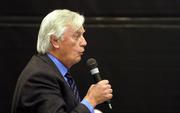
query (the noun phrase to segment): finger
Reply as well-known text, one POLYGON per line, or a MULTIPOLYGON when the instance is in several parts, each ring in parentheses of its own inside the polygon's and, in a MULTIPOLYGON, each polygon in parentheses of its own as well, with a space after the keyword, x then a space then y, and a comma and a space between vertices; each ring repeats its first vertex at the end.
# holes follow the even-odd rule
POLYGON ((109 84, 109 81, 108 80, 104 80, 104 84, 109 84))
POLYGON ((109 84, 109 81, 107 80, 102 80, 97 83, 99 84, 109 84))
POLYGON ((112 94, 108 94, 110 95, 107 95, 107 97, 109 100, 112 99, 113 95, 112 94))
POLYGON ((108 92, 112 94, 113 90, 111 89, 109 89, 108 92))
POLYGON ((112 89, 110 84, 107 84, 106 87, 106 89, 112 89))
POLYGON ((111 89, 109 89, 105 91, 105 93, 106 95, 111 94, 112 94, 113 90, 111 89))

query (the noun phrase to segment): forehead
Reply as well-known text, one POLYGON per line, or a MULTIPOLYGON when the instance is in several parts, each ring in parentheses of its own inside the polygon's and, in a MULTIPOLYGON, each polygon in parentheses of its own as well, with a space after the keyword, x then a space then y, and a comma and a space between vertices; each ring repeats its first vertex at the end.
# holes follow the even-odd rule
POLYGON ((85 31, 84 27, 83 26, 78 29, 75 29, 75 28, 71 26, 67 26, 67 28, 64 33, 65 38, 67 36, 71 36, 82 35, 85 31))
POLYGON ((67 28, 67 30, 65 31, 70 32, 74 34, 75 33, 84 33, 85 31, 84 27, 82 26, 78 29, 72 26, 68 25, 67 28))
POLYGON ((76 29, 75 33, 84 33, 85 31, 84 27, 83 26, 81 27, 77 30, 76 29))

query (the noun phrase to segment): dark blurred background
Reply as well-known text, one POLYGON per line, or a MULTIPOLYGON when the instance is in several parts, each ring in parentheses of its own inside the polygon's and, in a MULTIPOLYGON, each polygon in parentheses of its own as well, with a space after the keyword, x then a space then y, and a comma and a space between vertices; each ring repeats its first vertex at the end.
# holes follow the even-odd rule
POLYGON ((17 78, 26 64, 34 53, 36 53, 36 44, 38 32, 41 20, 48 13, 55 9, 60 9, 65 8, 76 11, 86 16, 86 21, 85 25, 86 31, 85 36, 88 42, 88 46, 81 62, 73 67, 71 71, 76 78, 81 91, 81 95, 84 96, 88 88, 93 82, 93 78, 90 74, 86 66, 86 60, 91 57, 93 57, 97 60, 101 74, 104 79, 108 79, 111 83, 114 91, 114 96, 112 100, 113 110, 109 110, 105 103, 96 107, 106 113, 142 112, 170 112, 180 112, 180 92, 179 88, 180 84, 180 21, 180 0, 95 0, 28 0, 1 0, 0 7, 0 36, 1 34, 0 49, 1 54, 0 57, 1 67, 0 71, 1 75, 0 82, 0 113, 9 113, 13 94, 17 78))

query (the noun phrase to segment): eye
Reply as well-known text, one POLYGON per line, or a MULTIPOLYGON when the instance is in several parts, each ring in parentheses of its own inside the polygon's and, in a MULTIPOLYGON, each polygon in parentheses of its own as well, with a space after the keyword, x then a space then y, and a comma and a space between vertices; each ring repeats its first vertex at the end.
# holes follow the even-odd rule
POLYGON ((80 33, 75 33, 73 36, 74 39, 77 40, 81 37, 82 34, 80 33))

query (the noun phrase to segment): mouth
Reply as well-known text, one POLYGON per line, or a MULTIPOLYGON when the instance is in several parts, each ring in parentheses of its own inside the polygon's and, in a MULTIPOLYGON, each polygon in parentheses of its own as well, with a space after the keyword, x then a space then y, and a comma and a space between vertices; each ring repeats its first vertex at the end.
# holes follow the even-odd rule
POLYGON ((85 52, 80 52, 80 55, 83 55, 84 53, 85 52))
POLYGON ((83 55, 85 51, 85 49, 83 48, 79 51, 79 55, 83 55))
POLYGON ((83 55, 85 50, 83 49, 84 50, 80 51, 80 55, 83 55))

